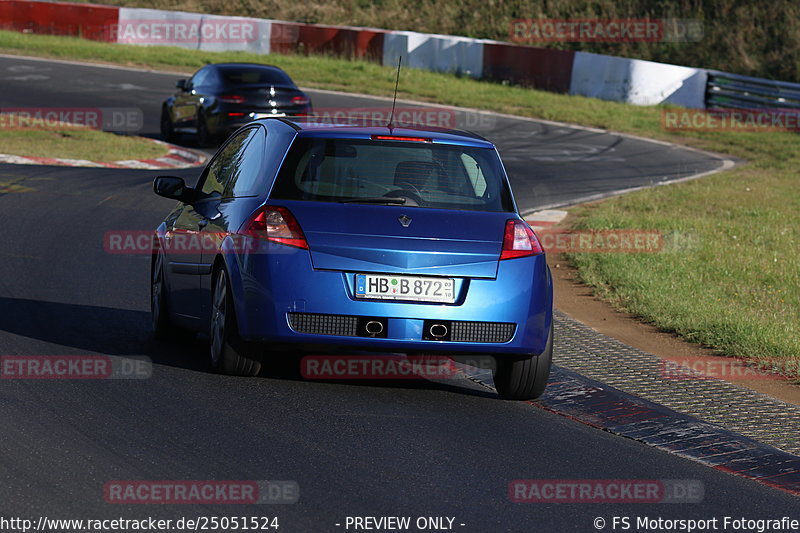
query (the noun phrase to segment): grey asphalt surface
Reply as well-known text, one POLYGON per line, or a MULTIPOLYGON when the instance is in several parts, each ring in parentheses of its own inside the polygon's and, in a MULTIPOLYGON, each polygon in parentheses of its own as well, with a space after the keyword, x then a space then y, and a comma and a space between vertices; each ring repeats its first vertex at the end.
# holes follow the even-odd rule
MULTIPOLYGON (((111 255, 103 249, 103 235, 109 230, 147 230, 155 227, 173 204, 151 194, 154 171, 0 165, 0 181, 30 188, 29 192, 0 194, 0 354, 147 356, 154 362, 152 378, 144 380, 0 380, 0 517, 111 518, 226 516, 279 516, 282 531, 341 531, 346 516, 454 516, 457 531, 596 531, 592 520, 603 516, 610 531, 613 516, 689 519, 731 516, 753 518, 798 517, 798 498, 595 429, 523 403, 506 402, 465 378, 439 381, 328 383, 271 377, 242 380, 209 372, 204 342, 156 343, 150 337, 148 291, 149 255, 111 255), (508 483, 515 479, 695 479, 705 484, 704 502, 691 504, 513 504, 507 498, 508 483), (114 505, 104 502, 103 485, 111 480, 188 480, 295 480, 300 486, 300 501, 292 505, 114 505)), ((484 133, 501 147, 521 206, 531 208, 594 191, 641 185, 665 175, 676 177, 712 168, 719 163, 691 152, 603 134, 504 119, 484 133), (561 146, 590 146, 593 155, 561 146)), ((141 107, 146 119, 143 133, 156 135, 159 101, 170 92, 172 76, 0 58, 0 107, 31 105, 141 107)), ((199 174, 196 169, 169 172, 189 179, 199 174)), ((331 97, 330 107, 352 101, 352 97, 331 97)), ((317 107, 329 96, 314 95, 317 107)))
MULTIPOLYGON (((453 114, 446 108, 433 108, 443 112, 442 126, 454 125, 483 135, 497 145, 509 174, 519 206, 525 210, 571 204, 586 198, 612 194, 618 191, 672 181, 719 168, 723 161, 707 155, 668 145, 601 132, 493 115, 457 112, 453 114)), ((109 69, 12 58, 0 56, 0 107, 20 107, 89 110, 98 108, 111 110, 110 117, 121 117, 113 112, 131 111, 143 120, 124 122, 118 129, 125 131, 132 129, 139 135, 159 138, 159 117, 161 102, 174 91, 174 83, 180 76, 162 73, 109 69)), ((315 108, 320 113, 331 113, 350 108, 378 108, 385 112, 392 105, 387 100, 308 90, 315 108)), ((420 109, 419 105, 400 102, 397 107, 412 111, 420 109)), ((187 135, 184 142, 191 147, 193 139, 187 135)))

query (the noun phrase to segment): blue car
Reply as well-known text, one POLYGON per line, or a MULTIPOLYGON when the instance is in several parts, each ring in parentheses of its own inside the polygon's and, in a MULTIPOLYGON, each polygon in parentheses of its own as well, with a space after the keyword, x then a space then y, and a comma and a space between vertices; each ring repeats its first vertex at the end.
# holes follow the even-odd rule
POLYGON ((183 330, 208 333, 212 366, 226 373, 255 376, 271 359, 287 353, 364 352, 440 355, 455 358, 490 357, 496 390, 506 399, 534 399, 543 393, 550 372, 553 344, 552 280, 539 239, 518 213, 499 154, 492 143, 472 133, 431 128, 319 124, 272 117, 248 124, 233 134, 209 162, 193 188, 177 177, 156 177, 154 192, 179 202, 156 230, 151 274, 151 306, 155 335, 162 338, 183 330))

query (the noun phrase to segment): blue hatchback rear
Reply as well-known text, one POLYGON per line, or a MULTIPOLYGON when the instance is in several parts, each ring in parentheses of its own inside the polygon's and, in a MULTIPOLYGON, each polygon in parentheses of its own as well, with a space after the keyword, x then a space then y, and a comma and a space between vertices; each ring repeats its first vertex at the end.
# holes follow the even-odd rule
POLYGON ((155 332, 162 337, 182 327, 209 333, 213 365, 232 374, 257 374, 261 365, 288 352, 362 351, 492 357, 494 380, 499 393, 508 399, 532 399, 543 393, 550 370, 553 337, 552 284, 544 253, 535 234, 519 215, 498 153, 491 142, 469 133, 427 128, 358 127, 268 119, 248 125, 234 134, 209 163, 194 188, 177 178, 161 177, 153 184, 157 193, 180 201, 157 231, 158 245, 153 258, 151 299, 155 332), (199 252, 176 248, 177 239, 199 239, 199 252))

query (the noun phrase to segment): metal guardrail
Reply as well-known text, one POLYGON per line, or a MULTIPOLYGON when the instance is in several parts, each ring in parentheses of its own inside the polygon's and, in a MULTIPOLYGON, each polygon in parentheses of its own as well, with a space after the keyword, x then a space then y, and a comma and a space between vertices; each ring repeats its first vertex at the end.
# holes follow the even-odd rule
POLYGON ((785 82, 745 76, 716 71, 708 71, 708 79, 705 98, 707 108, 775 109, 800 109, 800 83, 785 82))

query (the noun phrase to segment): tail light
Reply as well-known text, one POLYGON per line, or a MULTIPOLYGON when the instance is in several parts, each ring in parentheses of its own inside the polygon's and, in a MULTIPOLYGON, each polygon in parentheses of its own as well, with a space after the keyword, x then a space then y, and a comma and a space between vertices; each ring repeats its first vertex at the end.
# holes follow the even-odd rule
POLYGON ((292 104, 297 105, 305 105, 309 103, 309 99, 307 97, 303 96, 296 96, 292 98, 292 104))
POLYGON ((265 240, 308 250, 308 244, 303 232, 295 218, 287 208, 274 206, 264 206, 258 210, 244 226, 244 230, 240 233, 259 239, 265 240))
POLYGON ((533 231, 524 221, 512 219, 507 221, 505 228, 505 232, 500 260, 531 256, 545 253, 536 235, 533 231))
POLYGON ((217 98, 221 101, 227 103, 242 104, 245 100, 244 96, 237 95, 222 95, 217 98))
POLYGON ((387 135, 372 135, 371 138, 373 140, 379 140, 400 141, 423 142, 432 142, 432 139, 428 138, 416 137, 403 136, 387 135))

